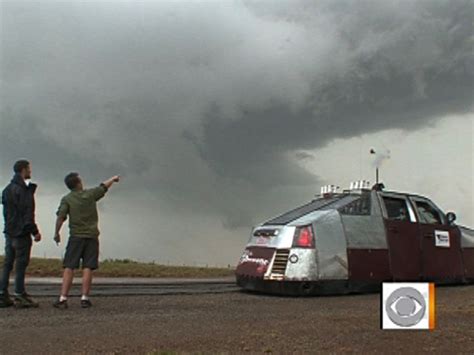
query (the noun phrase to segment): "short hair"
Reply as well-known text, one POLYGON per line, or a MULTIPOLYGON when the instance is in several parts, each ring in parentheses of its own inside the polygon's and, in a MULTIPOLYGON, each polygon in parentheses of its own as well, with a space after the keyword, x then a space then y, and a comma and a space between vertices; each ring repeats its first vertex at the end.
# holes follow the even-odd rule
POLYGON ((64 181, 67 187, 71 190, 75 189, 78 185, 80 182, 79 174, 76 172, 72 172, 65 176, 65 178, 64 181))
POLYGON ((24 159, 16 161, 13 167, 13 169, 16 174, 20 174, 23 170, 29 167, 30 163, 28 160, 25 160, 24 159))

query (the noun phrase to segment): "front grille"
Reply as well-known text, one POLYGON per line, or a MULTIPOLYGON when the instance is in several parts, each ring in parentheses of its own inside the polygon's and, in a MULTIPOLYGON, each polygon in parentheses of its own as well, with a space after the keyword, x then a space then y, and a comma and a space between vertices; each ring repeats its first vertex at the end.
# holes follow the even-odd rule
POLYGON ((282 275, 282 277, 285 273, 286 268, 288 260, 290 250, 288 249, 277 249, 274 260, 272 270, 272 274, 282 275))

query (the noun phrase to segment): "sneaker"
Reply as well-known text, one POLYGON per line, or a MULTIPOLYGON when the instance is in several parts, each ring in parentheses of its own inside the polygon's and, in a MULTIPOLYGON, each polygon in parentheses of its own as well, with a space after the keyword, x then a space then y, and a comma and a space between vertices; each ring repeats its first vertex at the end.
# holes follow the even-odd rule
POLYGON ((60 309, 68 309, 68 304, 67 300, 60 301, 59 299, 53 303, 53 307, 60 309))
POLYGON ((14 302, 14 306, 17 308, 38 308, 39 304, 32 299, 31 296, 26 293, 21 294, 23 295, 15 295, 14 302))
POLYGON ((0 308, 5 308, 13 306, 14 302, 11 299, 8 293, 4 293, 0 295, 0 308))
POLYGON ((88 308, 92 307, 92 305, 91 301, 87 299, 88 300, 81 300, 81 307, 84 308, 88 308))

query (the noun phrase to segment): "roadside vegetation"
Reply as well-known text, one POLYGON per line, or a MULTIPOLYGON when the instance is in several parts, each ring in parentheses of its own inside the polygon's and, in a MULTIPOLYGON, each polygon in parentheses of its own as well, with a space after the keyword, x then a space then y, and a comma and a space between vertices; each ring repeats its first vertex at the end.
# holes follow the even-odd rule
MULTIPOLYGON (((154 263, 144 263, 126 259, 108 259, 100 262, 100 268, 94 274, 99 277, 130 277, 185 278, 200 278, 233 276, 235 271, 231 268, 180 266, 163 265, 154 263)), ((32 258, 27 272, 28 276, 41 277, 62 277, 62 262, 60 259, 40 258, 32 258)), ((0 269, 3 264, 4 257, 0 256, 0 269)))

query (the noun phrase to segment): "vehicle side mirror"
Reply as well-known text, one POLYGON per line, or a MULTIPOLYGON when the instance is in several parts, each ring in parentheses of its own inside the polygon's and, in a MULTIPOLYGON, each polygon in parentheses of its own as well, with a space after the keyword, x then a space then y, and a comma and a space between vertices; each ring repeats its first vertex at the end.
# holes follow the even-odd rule
POLYGON ((448 223, 448 225, 454 224, 453 223, 456 219, 456 214, 452 212, 448 212, 446 215, 448 223))

